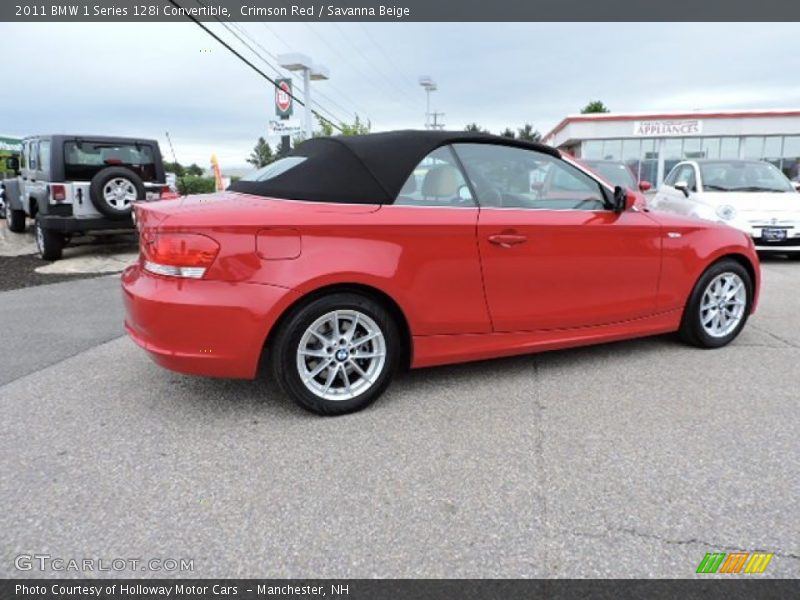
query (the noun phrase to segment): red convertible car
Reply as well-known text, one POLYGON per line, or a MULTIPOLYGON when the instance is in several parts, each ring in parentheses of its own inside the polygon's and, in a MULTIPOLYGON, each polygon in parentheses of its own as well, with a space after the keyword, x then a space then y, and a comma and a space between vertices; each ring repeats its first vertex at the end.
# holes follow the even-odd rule
POLYGON ((359 136, 313 139, 218 194, 192 196, 136 206, 141 251, 138 263, 125 271, 122 279, 129 335, 162 366, 189 374, 254 379, 263 355, 280 387, 303 407, 321 414, 340 414, 364 408, 385 390, 397 369, 476 360, 673 332, 694 345, 711 348, 726 345, 738 335, 757 302, 760 267, 750 237, 731 227, 637 208, 633 192, 611 187, 552 147, 482 134, 436 131, 400 131, 359 136))

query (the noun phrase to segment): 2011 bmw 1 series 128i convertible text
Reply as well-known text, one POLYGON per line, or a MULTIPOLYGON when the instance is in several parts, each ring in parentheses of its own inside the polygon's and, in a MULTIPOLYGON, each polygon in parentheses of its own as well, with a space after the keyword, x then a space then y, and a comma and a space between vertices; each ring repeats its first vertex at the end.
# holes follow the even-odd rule
POLYGON ((738 335, 757 302, 760 266, 750 237, 732 227, 680 216, 647 212, 631 191, 612 187, 550 146, 467 132, 402 131, 359 136, 313 139, 218 194, 193 196, 135 206, 141 249, 139 261, 122 275, 128 333, 162 366, 185 373, 236 378, 255 378, 262 355, 281 388, 303 407, 322 414, 341 414, 365 407, 385 390, 396 370, 512 355, 678 331, 684 340, 700 347, 722 347, 738 335))

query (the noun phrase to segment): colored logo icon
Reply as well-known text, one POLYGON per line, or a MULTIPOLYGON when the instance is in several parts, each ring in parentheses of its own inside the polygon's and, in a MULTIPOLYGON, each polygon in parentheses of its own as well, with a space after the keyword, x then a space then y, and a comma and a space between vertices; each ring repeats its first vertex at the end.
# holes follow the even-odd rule
POLYGON ((713 574, 717 573, 726 574, 737 574, 741 573, 750 574, 764 573, 773 556, 773 553, 706 553, 704 557, 697 568, 696 572, 703 574, 713 574))

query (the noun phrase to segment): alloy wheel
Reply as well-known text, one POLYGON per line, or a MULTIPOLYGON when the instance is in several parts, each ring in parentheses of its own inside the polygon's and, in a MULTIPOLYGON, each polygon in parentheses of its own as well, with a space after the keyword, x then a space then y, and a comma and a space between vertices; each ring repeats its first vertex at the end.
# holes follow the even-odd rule
POLYGON ((702 327, 707 334, 715 338, 725 337, 735 330, 744 317, 747 301, 747 290, 744 282, 738 274, 731 272, 725 272, 713 278, 703 293, 700 308, 700 319, 702 327))
POLYGON ((379 378, 386 365, 386 341, 383 332, 374 320, 363 312, 347 309, 328 312, 314 321, 303 334, 298 345, 296 361, 298 372, 305 387, 319 398, 336 401, 350 400, 369 390, 379 378))

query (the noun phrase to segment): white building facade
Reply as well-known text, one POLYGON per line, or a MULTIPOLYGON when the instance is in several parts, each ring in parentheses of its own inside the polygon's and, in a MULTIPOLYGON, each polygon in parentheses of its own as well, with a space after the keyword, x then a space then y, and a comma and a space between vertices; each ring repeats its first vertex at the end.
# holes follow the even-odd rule
POLYGON ((800 178, 800 109, 794 110, 767 110, 666 113, 656 114, 621 114, 609 113, 573 115, 565 118, 543 138, 544 142, 581 158, 590 159, 619 160, 626 162, 640 178, 658 186, 676 163, 684 159, 748 159, 765 160, 776 165, 791 179, 800 178))

